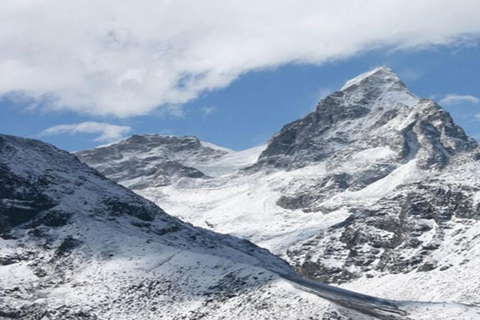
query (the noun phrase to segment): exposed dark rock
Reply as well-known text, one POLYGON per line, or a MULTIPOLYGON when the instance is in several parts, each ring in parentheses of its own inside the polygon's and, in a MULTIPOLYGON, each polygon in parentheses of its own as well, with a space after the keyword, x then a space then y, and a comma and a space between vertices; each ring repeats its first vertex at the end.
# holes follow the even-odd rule
POLYGON ((165 214, 165 212, 159 208, 152 204, 145 205, 145 203, 134 203, 136 202, 127 203, 115 198, 106 198, 101 205, 94 209, 96 213, 101 215, 106 213, 110 215, 117 216, 127 215, 135 217, 140 219, 144 221, 152 221, 156 216, 161 214, 165 214))
POLYGON ((42 193, 36 185, 19 176, 14 175, 4 164, 0 163, 0 233, 6 232, 13 227, 20 225, 29 221, 43 212, 57 205, 52 199, 42 193))
POLYGON ((67 236, 69 237, 65 238, 55 252, 55 257, 60 258, 58 257, 63 257, 67 256, 76 248, 81 245, 81 241, 72 237, 73 236, 67 236))
POLYGON ((84 162, 100 171, 106 176, 127 186, 131 189, 142 189, 152 186, 156 187, 169 185, 184 177, 195 179, 209 178, 203 172, 192 167, 192 163, 203 163, 223 156, 227 152, 207 147, 202 145, 196 137, 180 137, 156 135, 135 135, 125 140, 108 146, 76 153, 77 157, 84 162))
POLYGON ((444 228, 448 228, 453 216, 460 218, 478 219, 480 215, 478 208, 472 201, 473 194, 478 193, 480 189, 456 185, 440 187, 436 184, 417 183, 403 186, 408 192, 389 198, 380 199, 371 209, 359 209, 347 219, 307 241, 289 250, 287 254, 301 273, 314 279, 329 283, 343 283, 373 270, 391 273, 405 273, 415 271, 429 271, 435 269, 437 265, 428 258, 439 248, 444 236, 444 228), (424 242, 419 239, 425 233, 431 234, 429 242, 424 242), (336 261, 331 268, 328 262, 336 261))

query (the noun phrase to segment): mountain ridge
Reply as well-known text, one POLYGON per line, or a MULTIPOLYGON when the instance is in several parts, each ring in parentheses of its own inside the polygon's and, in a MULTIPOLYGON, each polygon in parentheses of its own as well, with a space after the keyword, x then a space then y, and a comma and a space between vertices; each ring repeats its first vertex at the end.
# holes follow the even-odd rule
POLYGON ((304 319, 322 315, 323 319, 356 320, 391 319, 401 320, 424 319, 438 315, 438 308, 444 314, 460 313, 467 319, 480 311, 462 304, 386 300, 310 281, 298 276, 286 262, 247 241, 195 227, 170 216, 157 206, 109 180, 76 159, 73 155, 41 142, 22 138, 0 135, 0 180, 7 183, 2 185, 0 208, 0 313, 0 319, 135 319, 221 319, 242 318, 271 319, 275 318, 304 319), (31 206, 43 197, 48 198, 48 206, 31 206), (25 215, 21 221, 13 219, 20 213, 25 215))
POLYGON ((480 302, 472 293, 480 287, 468 279, 476 272, 475 250, 480 244, 476 236, 480 231, 480 180, 475 177, 480 169, 478 143, 457 126, 449 114, 432 100, 419 98, 408 90, 402 81, 389 68, 380 68, 351 80, 342 90, 333 93, 321 101, 314 112, 285 126, 269 142, 256 161, 209 179, 193 179, 184 177, 166 186, 144 188, 136 192, 155 202, 161 203, 173 214, 196 225, 246 238, 286 259, 307 277, 351 289, 364 290, 391 298, 418 300, 425 296, 433 301, 450 300, 475 304, 480 302), (417 289, 416 282, 429 289, 426 294, 417 289), (453 279, 458 276, 457 284, 453 285, 440 279, 453 279))

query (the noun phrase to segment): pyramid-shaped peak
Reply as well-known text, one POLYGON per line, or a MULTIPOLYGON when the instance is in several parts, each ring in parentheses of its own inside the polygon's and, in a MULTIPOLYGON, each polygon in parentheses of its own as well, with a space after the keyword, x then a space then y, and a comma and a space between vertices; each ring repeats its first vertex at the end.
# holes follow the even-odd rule
POLYGON ((346 82, 344 86, 340 90, 345 90, 355 86, 373 86, 377 87, 390 86, 395 86, 405 88, 404 84, 398 75, 390 68, 386 66, 382 66, 362 74, 346 82))

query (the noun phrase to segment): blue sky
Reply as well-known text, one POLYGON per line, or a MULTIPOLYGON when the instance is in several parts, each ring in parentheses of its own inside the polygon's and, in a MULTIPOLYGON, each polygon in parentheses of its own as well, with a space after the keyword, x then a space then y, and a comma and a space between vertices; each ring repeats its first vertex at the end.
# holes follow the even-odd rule
MULTIPOLYGON (((312 22, 303 29, 292 23, 279 39, 272 40, 272 26, 283 28, 274 18, 265 25, 255 15, 262 15, 261 8, 250 12, 240 21, 224 20, 223 16, 235 11, 235 6, 218 8, 223 14, 209 12, 213 17, 197 20, 197 15, 184 18, 189 24, 178 23, 178 33, 162 35, 145 28, 132 28, 130 24, 89 30, 89 35, 96 32, 106 39, 99 44, 94 40, 74 40, 86 38, 83 34, 76 35, 77 29, 70 30, 65 20, 60 20, 35 37, 23 36, 16 22, 29 15, 25 6, 19 9, 9 0, 7 10, 16 20, 7 25, 20 40, 7 39, 0 32, 0 49, 6 48, 9 55, 0 53, 0 97, 0 132, 43 140, 70 151, 87 149, 134 134, 153 133, 196 136, 203 140, 237 150, 249 148, 263 143, 284 125, 311 112, 322 97, 340 88, 346 80, 381 65, 387 65, 397 72, 411 90, 418 95, 438 101, 471 136, 480 137, 480 76, 479 24, 477 16, 469 13, 480 7, 473 1, 467 1, 458 13, 444 2, 421 1, 415 12, 398 13, 398 9, 380 2, 377 6, 385 17, 372 19, 370 9, 360 9, 349 14, 340 13, 339 19, 363 21, 365 25, 342 23, 333 30, 317 21, 316 16, 336 14, 338 8, 308 8, 298 13, 303 19, 312 12, 312 22), (46 36, 60 25, 67 30, 65 35, 46 36), (391 21, 396 19, 407 23, 399 30, 391 21), (156 46, 146 48, 140 41, 145 38, 156 46), (236 26, 219 33, 218 26, 236 26), (416 26, 417 12, 425 20, 416 26), (58 38, 65 40, 65 45, 57 48, 58 38), (39 50, 26 54, 24 49, 39 50), (431 10, 433 18, 424 15, 431 10), (143 65, 154 58, 154 64, 143 65), (248 29, 255 22, 255 30, 248 29), (189 37, 193 30, 199 33, 189 37), (173 48, 165 53, 164 47, 173 48)), ((278 21, 296 20, 287 6, 278 12, 278 21)), ((33 33, 39 27, 24 20, 22 28, 33 33)), ((132 10, 133 19, 137 13, 139 26, 145 19, 145 12, 132 10)), ((117 21, 129 20, 113 13, 117 21)), ((72 1, 84 10, 82 2, 72 1)), ((166 8, 174 15, 177 8, 166 8)), ((100 15, 97 20, 103 23, 105 17, 100 15)))

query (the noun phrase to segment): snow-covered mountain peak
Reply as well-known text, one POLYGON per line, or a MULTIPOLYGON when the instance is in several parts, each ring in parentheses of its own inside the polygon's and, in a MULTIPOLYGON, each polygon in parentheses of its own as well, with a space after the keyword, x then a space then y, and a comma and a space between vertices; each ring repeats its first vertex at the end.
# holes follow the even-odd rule
POLYGON ((345 84, 340 90, 342 91, 354 86, 359 86, 364 85, 379 87, 391 86, 396 85, 394 86, 402 87, 406 89, 405 85, 397 74, 390 68, 386 66, 382 66, 369 71, 364 73, 352 79, 348 80, 345 84))
POLYGON ((399 77, 389 67, 381 67, 350 80, 343 88, 320 101, 315 111, 303 118, 286 125, 270 141, 265 151, 260 156, 256 167, 266 165, 287 168, 297 168, 316 162, 324 161, 328 159, 345 157, 354 153, 374 148, 389 148, 394 154, 393 160, 404 162, 420 157, 419 166, 425 168, 444 167, 451 155, 476 148, 477 144, 470 138, 454 123, 449 114, 433 101, 420 98, 408 90, 399 77))
POLYGON ((397 74, 391 69, 385 66, 383 66, 360 75, 350 80, 338 91, 327 97, 318 104, 317 112, 321 112, 321 109, 330 106, 334 102, 338 104, 340 103, 346 108, 360 105, 377 113, 385 109, 399 104, 410 107, 414 107, 418 102, 419 98, 409 90, 397 74))

